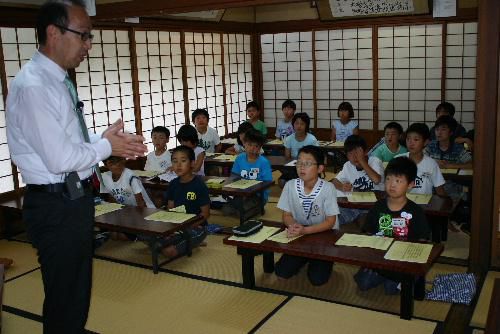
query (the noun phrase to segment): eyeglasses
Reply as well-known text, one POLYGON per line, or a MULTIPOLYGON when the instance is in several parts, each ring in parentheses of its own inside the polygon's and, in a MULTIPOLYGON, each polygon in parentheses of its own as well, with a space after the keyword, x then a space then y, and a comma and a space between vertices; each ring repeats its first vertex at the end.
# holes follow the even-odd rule
POLYGON ((79 35, 82 41, 85 42, 89 40, 92 42, 94 36, 92 33, 88 32, 81 32, 71 29, 67 27, 62 26, 58 24, 53 24, 57 27, 63 30, 71 32, 76 34, 79 35))
POLYGON ((308 161, 297 161, 296 166, 296 168, 305 167, 305 168, 309 168, 315 165, 317 165, 319 164, 314 162, 308 161))

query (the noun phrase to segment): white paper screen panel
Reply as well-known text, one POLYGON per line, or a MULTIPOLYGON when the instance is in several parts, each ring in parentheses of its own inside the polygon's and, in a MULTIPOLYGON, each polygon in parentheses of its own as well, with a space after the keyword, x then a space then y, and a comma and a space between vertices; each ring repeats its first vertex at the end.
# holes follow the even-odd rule
POLYGON ((391 121, 398 121, 405 129, 412 122, 425 122, 431 127, 435 120, 435 109, 441 100, 442 47, 442 25, 415 25, 411 26, 378 27, 378 68, 379 129, 383 129, 386 124, 391 121))
POLYGON ((315 32, 316 85, 317 111, 317 128, 330 128, 334 120, 338 119, 337 109, 341 102, 348 101, 353 105, 355 117, 361 129, 373 129, 373 81, 372 48, 372 28, 355 28, 353 29, 340 29, 315 32))
MULTIPOLYGON (((38 47, 35 28, 5 28, 0 28, 4 61, 7 83, 7 87, 23 65, 30 60, 38 47)), ((12 170, 10 155, 7 143, 6 132, 4 99, 1 86, 6 83, 0 82, 0 193, 3 192, 14 190, 14 180, 12 170)), ((24 182, 22 181, 21 174, 17 170, 17 175, 20 187, 24 186, 24 182)))
POLYGON ((130 58, 128 32, 124 30, 93 30, 94 37, 92 47, 87 58, 75 69, 78 94, 80 99, 84 104, 84 109, 87 127, 93 132, 101 133, 111 124, 120 118, 124 121, 126 131, 135 132, 135 121, 130 58))
POLYGON ((224 119, 224 96, 222 70, 221 34, 217 33, 201 33, 185 32, 186 64, 189 106, 190 113, 198 108, 207 109, 210 116, 209 125, 217 130, 218 134, 225 134, 224 119))
POLYGON ((175 147, 177 143, 175 136, 179 127, 185 123, 184 108, 180 33, 163 31, 149 30, 147 31, 135 31, 136 48, 138 71, 139 91, 141 114, 142 133, 150 150, 152 150, 151 131, 155 126, 166 126, 170 132, 170 139, 167 145, 169 149, 175 147))
POLYGON ((454 116, 468 131, 474 127, 474 120, 476 84, 476 66, 477 44, 477 23, 472 22, 470 23, 451 23, 447 24, 446 59, 446 89, 445 94, 446 100, 454 104, 456 111, 454 116))
POLYGON ((275 127, 278 120, 283 118, 281 107, 284 100, 289 99, 294 100, 297 106, 297 112, 306 112, 312 119, 314 116, 313 89, 312 32, 295 32, 291 33, 267 34, 261 36, 263 82, 264 107, 263 105, 265 120, 267 126, 275 127))
MULTIPOLYGON (((223 34, 224 59, 225 77, 227 117, 228 133, 236 132, 239 125, 246 120, 246 103, 252 100, 253 92, 253 85, 251 67, 251 42, 250 35, 240 34, 223 34)), ((219 132, 220 136, 225 132, 219 132)))

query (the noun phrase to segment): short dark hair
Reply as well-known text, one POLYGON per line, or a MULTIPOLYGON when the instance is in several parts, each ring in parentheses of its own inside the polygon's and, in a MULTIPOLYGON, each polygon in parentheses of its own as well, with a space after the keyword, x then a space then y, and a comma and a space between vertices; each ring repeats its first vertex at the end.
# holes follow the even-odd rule
POLYGON ((437 128, 441 126, 446 126, 453 132, 456 130, 457 126, 457 121, 450 115, 443 115, 438 118, 435 123, 435 128, 437 128))
POLYGON ((359 147, 363 149, 365 152, 367 148, 367 144, 363 137, 362 137, 358 135, 351 135, 349 136, 348 136, 344 143, 344 148, 346 153, 348 153, 359 147))
POLYGON ((408 128, 406 132, 407 137, 409 133, 415 133, 419 135, 423 138, 424 141, 429 139, 430 137, 430 131, 428 126, 424 123, 412 123, 408 128))
POLYGON ((287 107, 289 107, 295 111, 296 109, 296 104, 293 100, 289 99, 288 99, 284 101, 282 105, 282 110, 286 108, 287 107))
MULTIPOLYGON (((81 0, 67 0, 61 1, 49 0, 41 6, 37 16, 36 24, 36 28, 38 39, 38 43, 41 45, 45 45, 47 38, 47 34, 46 30, 49 25, 58 25, 63 27, 67 27, 69 23, 68 12, 68 8, 71 6, 76 6, 84 8, 86 7, 84 2, 81 0)), ((64 29, 59 28, 63 34, 66 33, 64 29)))
POLYGON ((304 112, 300 112, 300 113, 295 114, 292 119, 292 126, 293 126, 297 119, 301 119, 305 124, 306 122, 306 132, 309 132, 310 124, 310 118, 308 114, 304 112))
POLYGON ((109 157, 103 160, 104 164, 109 163, 114 163, 119 162, 125 160, 125 158, 118 156, 109 156, 109 157))
POLYGON ((404 175, 407 179, 409 183, 415 181, 417 174, 417 166, 414 161, 409 158, 404 156, 400 156, 390 160, 386 168, 384 173, 385 177, 392 175, 399 176, 404 175))
POLYGON ((161 133, 165 134, 167 139, 170 137, 170 133, 169 129, 163 126, 156 126, 151 130, 151 134, 152 136, 155 132, 157 133, 161 133))
POLYGON ((248 102, 246 106, 246 110, 248 110, 248 109, 253 107, 254 108, 259 111, 260 111, 260 107, 259 104, 255 101, 250 101, 252 102, 248 102))
POLYGON ((244 134, 245 141, 247 142, 254 143, 262 147, 265 142, 265 138, 260 131, 257 130, 252 127, 252 129, 247 130, 244 134))
POLYGON ((324 165, 325 161, 325 156, 324 152, 320 147, 312 145, 306 145, 299 149, 298 153, 298 157, 301 153, 311 154, 314 158, 315 162, 319 165, 324 165))
POLYGON ((206 117, 208 121, 209 117, 209 114, 207 110, 205 109, 200 109, 202 108, 198 109, 197 109, 192 112, 192 121, 194 124, 196 116, 202 115, 206 117))
POLYGON ((185 153, 188 157, 190 161, 195 161, 195 153, 193 149, 187 146, 183 145, 179 145, 172 150, 171 155, 173 157, 175 153, 180 152, 185 153))
POLYGON ((237 141, 240 146, 244 145, 243 144, 240 139, 238 135, 243 134, 247 132, 248 130, 253 129, 254 129, 253 125, 249 122, 244 121, 246 122, 241 123, 238 128, 237 131, 237 141))
POLYGON ((389 129, 393 129, 397 131, 400 135, 404 132, 402 127, 399 123, 395 122, 390 122, 386 124, 384 128, 384 132, 385 134, 385 130, 389 129))
POLYGON ((455 107, 452 103, 448 102, 441 102, 436 108, 436 114, 440 111, 442 110, 449 114, 449 115, 454 116, 455 112, 455 107))
POLYGON ((351 104, 351 103, 345 101, 341 103, 340 103, 338 107, 338 115, 340 118, 340 112, 341 110, 345 110, 349 112, 349 118, 353 118, 354 117, 354 113, 353 108, 351 104))
POLYGON ((177 139, 180 141, 188 141, 197 146, 199 144, 199 140, 196 128, 191 125, 186 124, 182 126, 178 129, 177 135, 177 139))

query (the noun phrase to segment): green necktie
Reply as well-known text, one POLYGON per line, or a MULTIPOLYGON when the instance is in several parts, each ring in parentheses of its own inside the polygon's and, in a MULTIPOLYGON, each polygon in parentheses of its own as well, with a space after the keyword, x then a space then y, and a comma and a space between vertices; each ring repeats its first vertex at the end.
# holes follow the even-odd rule
MULTIPOLYGON (((81 130, 85 140, 88 143, 90 143, 90 139, 89 135, 88 130, 85 123, 82 107, 78 107, 79 100, 77 94, 76 88, 71 80, 67 74, 64 80, 64 82, 68 89, 72 99, 75 112, 78 118, 81 130)), ((99 168, 98 164, 94 165, 94 170, 101 184, 103 184, 102 176, 99 168)))

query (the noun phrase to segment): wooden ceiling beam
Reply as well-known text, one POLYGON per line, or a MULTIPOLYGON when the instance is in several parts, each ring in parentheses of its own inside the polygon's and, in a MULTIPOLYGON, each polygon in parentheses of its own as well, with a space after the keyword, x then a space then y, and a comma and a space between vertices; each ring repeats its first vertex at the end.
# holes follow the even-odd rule
POLYGON ((304 0, 185 0, 175 1, 171 0, 167 1, 163 0, 133 0, 124 2, 96 5, 96 11, 97 15, 94 19, 111 19, 128 17, 147 16, 152 16, 188 12, 234 8, 255 6, 305 2, 304 0))

